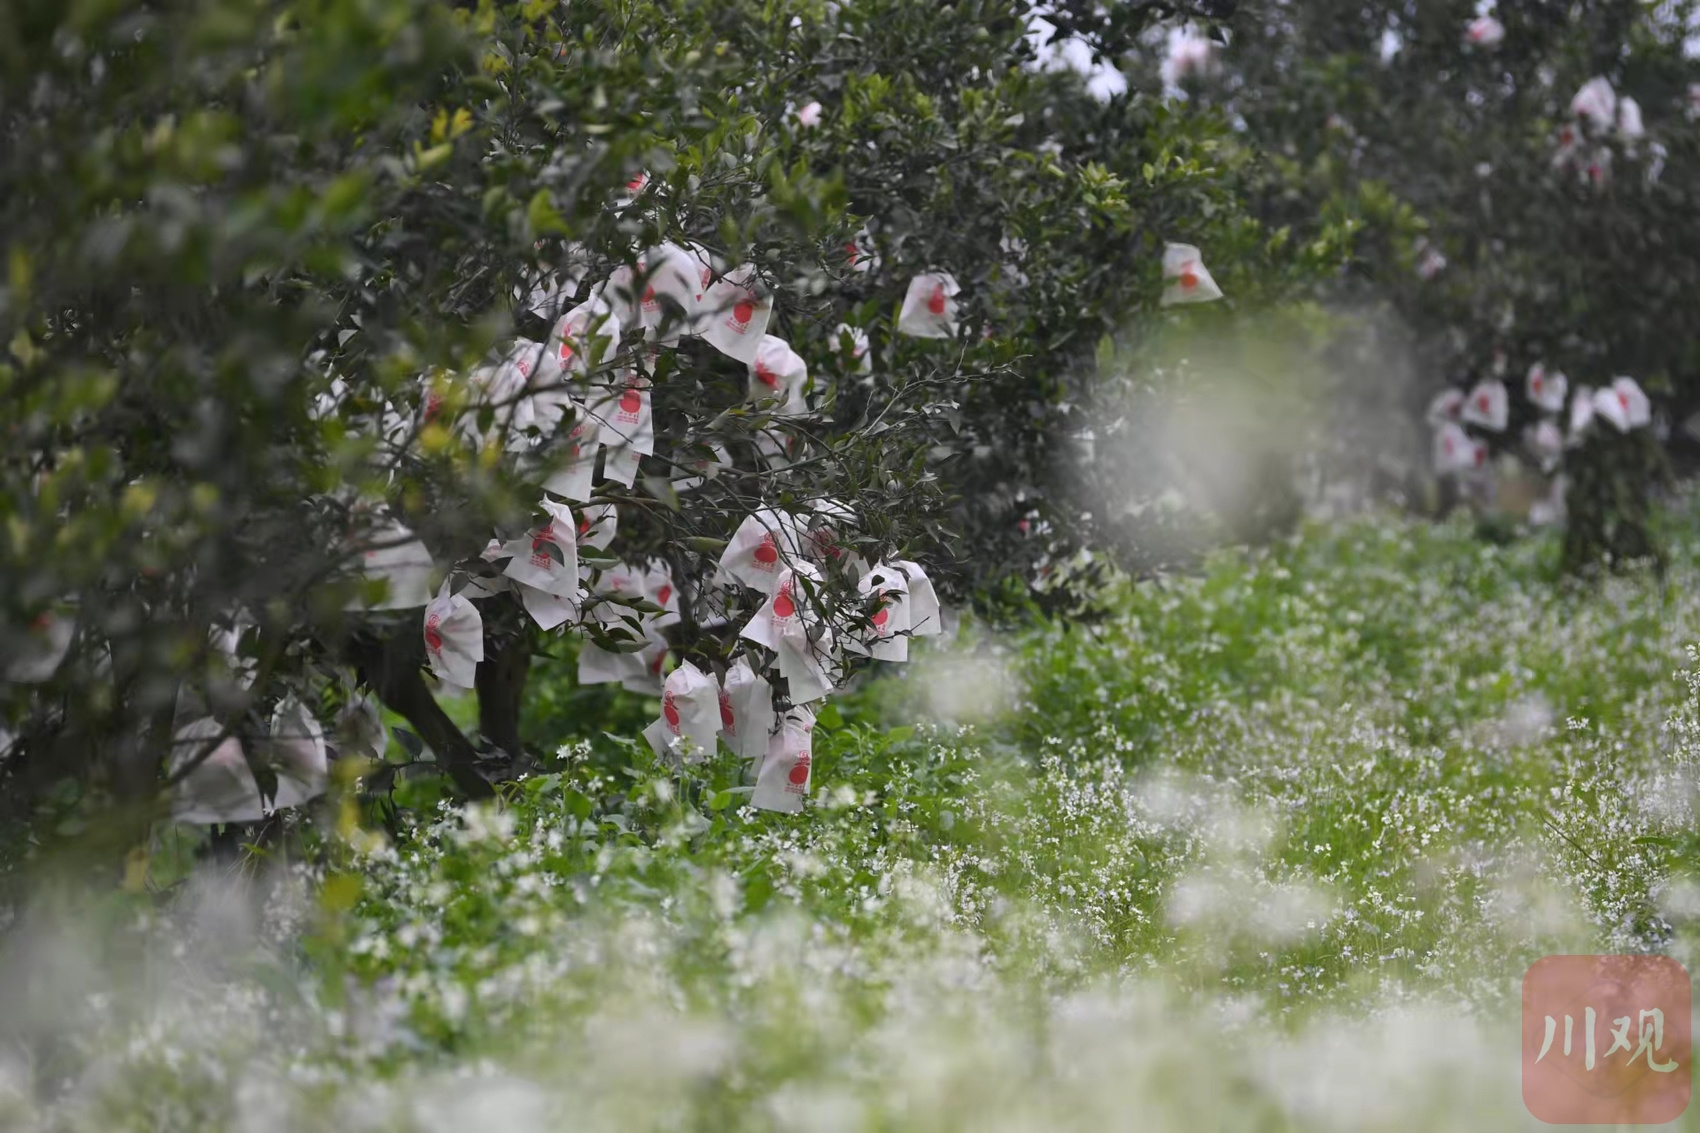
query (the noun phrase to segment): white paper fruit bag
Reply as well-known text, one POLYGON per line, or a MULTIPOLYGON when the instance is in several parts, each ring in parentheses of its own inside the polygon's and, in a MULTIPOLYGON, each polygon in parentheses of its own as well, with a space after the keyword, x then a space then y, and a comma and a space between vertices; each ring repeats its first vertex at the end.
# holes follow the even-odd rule
POLYGON ((171 810, 174 821, 190 824, 211 824, 258 821, 266 817, 266 809, 239 742, 234 736, 226 737, 207 752, 224 730, 217 720, 209 717, 188 723, 174 734, 169 766, 173 778, 193 766, 172 788, 171 810))
POLYGON ((547 345, 545 365, 550 373, 583 377, 594 367, 610 358, 619 344, 623 331, 621 323, 607 303, 591 300, 572 309, 557 322, 547 345))
POLYGON ((655 629, 663 629, 678 624, 681 620, 678 591, 670 567, 664 562, 657 560, 649 565, 642 578, 643 596, 663 610, 659 615, 648 615, 655 629))
POLYGON ((713 444, 708 447, 711 455, 695 453, 683 462, 683 466, 691 471, 694 475, 675 481, 674 486, 676 492, 687 492, 700 487, 709 480, 717 479, 724 470, 732 467, 733 462, 730 454, 722 445, 713 444))
POLYGON ((798 557, 800 538, 797 521, 789 514, 772 509, 761 509, 745 519, 729 542, 719 561, 715 582, 720 585, 738 583, 771 596, 776 589, 780 577, 787 565, 798 557))
POLYGON ((1611 388, 1624 412, 1630 429, 1650 426, 1652 418, 1650 400, 1634 380, 1626 375, 1614 378, 1611 388))
POLYGON ((1432 425, 1439 425, 1448 421, 1457 421, 1461 419, 1465 398, 1465 392, 1456 388, 1448 388, 1438 393, 1431 401, 1426 414, 1427 421, 1432 425))
POLYGON ((1468 43, 1487 48, 1497 47, 1503 40, 1505 34, 1503 26, 1496 18, 1483 15, 1471 20, 1466 29, 1466 39, 1468 43))
POLYGON ((645 455, 652 454, 654 437, 651 396, 646 380, 634 371, 627 371, 622 385, 604 392, 589 405, 589 415, 598 422, 598 439, 604 446, 615 449, 629 448, 645 455))
POLYGON ((338 756, 342 758, 360 756, 376 760, 383 760, 389 737, 378 703, 374 697, 369 695, 351 699, 340 710, 334 723, 333 740, 338 756))
POLYGON ((1563 435, 1556 421, 1548 418, 1528 427, 1525 433, 1526 446, 1540 468, 1545 472, 1550 472, 1556 467, 1562 456, 1564 440, 1563 435))
POLYGON ((385 595, 368 605, 358 594, 346 608, 380 610, 417 608, 429 602, 432 595, 431 587, 435 566, 428 549, 402 524, 393 522, 383 526, 367 537, 360 557, 366 578, 381 580, 386 584, 385 595))
POLYGON ((437 596, 425 609, 423 632, 428 664, 434 674, 446 683, 463 688, 473 687, 477 665, 484 659, 482 617, 475 605, 463 595, 450 593, 449 582, 445 581, 437 596))
POLYGON ((587 641, 580 644, 577 666, 577 683, 584 686, 606 683, 622 683, 629 679, 641 679, 645 672, 645 663, 640 652, 624 653, 605 650, 591 642, 587 641))
POLYGON ((542 525, 504 545, 502 552, 510 557, 504 573, 516 582, 577 607, 580 589, 574 516, 568 506, 545 497, 540 505, 547 518, 542 525))
POLYGON ((588 640, 580 646, 578 665, 578 684, 585 685, 604 683, 619 683, 629 691, 646 695, 659 695, 662 689, 662 671, 667 651, 667 644, 659 635, 651 634, 644 649, 634 652, 616 652, 605 650, 588 640))
POLYGON ((846 648, 866 653, 878 661, 903 662, 908 660, 908 634, 910 630, 909 584, 907 576, 895 566, 883 563, 877 565, 862 578, 858 588, 862 598, 874 600, 867 626, 863 629, 861 642, 854 643, 846 642, 846 648))
POLYGON ((1165 248, 1163 263, 1164 289, 1161 300, 1161 306, 1214 301, 1221 299, 1223 294, 1204 265, 1199 250, 1194 246, 1182 244, 1168 244, 1165 248))
POLYGON ((598 550, 606 550, 617 534, 618 516, 616 506, 611 503, 588 505, 580 510, 576 531, 578 544, 598 550))
POLYGON ((766 333, 772 310, 772 302, 760 293, 758 279, 753 265, 746 264, 711 284, 701 300, 700 313, 703 338, 724 354, 746 364, 753 364, 759 344, 766 333))
POLYGON ((893 565, 906 576, 909 612, 910 634, 917 637, 939 636, 945 632, 942 608, 933 585, 921 565, 911 560, 897 560, 893 565))
POLYGON ((900 309, 897 325, 898 333, 914 337, 947 339, 956 337, 959 325, 956 298, 961 288, 949 273, 924 273, 912 279, 900 309))
POLYGON ((1592 423, 1594 415, 1594 392, 1589 386, 1579 386, 1572 397, 1569 418, 1569 442, 1574 443, 1579 441, 1582 435, 1592 423))
MULTIPOLYGON (((504 575, 498 574, 493 576, 487 575, 475 575, 469 579, 460 591, 463 596, 471 600, 483 599, 508 590, 513 583, 504 575)), ((503 559, 505 555, 501 541, 493 537, 479 558, 485 563, 495 563, 503 559)))
POLYGON ((503 360, 493 384, 481 395, 496 409, 496 421, 506 427, 506 447, 513 452, 529 451, 554 436, 573 404, 563 372, 548 362, 545 346, 522 339, 503 360))
POLYGON ((579 502, 587 501, 591 497, 598 448, 597 437, 600 428, 589 419, 585 410, 575 403, 571 408, 574 416, 566 434, 556 448, 554 471, 544 480, 543 486, 546 491, 568 500, 579 502))
POLYGON ((852 510, 840 502, 827 499, 818 499, 812 502, 814 514, 810 519, 802 547, 812 561, 825 565, 836 564, 857 577, 867 573, 868 565, 861 557, 847 552, 841 543, 856 527, 856 518, 852 510))
POLYGON ((625 619, 637 617, 636 611, 625 605, 606 600, 612 598, 638 598, 643 596, 645 585, 645 570, 622 562, 615 566, 592 570, 586 567, 582 570, 588 594, 597 599, 589 612, 596 622, 605 626, 628 624, 625 619))
POLYGON ((1581 87, 1571 101, 1571 110, 1574 115, 1588 122, 1594 129, 1602 131, 1609 129, 1615 124, 1617 113, 1617 96, 1609 81, 1603 77, 1594 77, 1581 87))
POLYGON ((457 424, 457 432, 481 446, 484 439, 476 436, 480 406, 488 406, 492 411, 494 441, 512 451, 522 451, 532 443, 525 429, 535 421, 537 411, 526 391, 539 364, 544 348, 538 344, 523 340, 510 348, 497 365, 480 367, 469 376, 474 392, 474 403, 457 424))
POLYGON ((810 790, 814 713, 805 706, 788 710, 779 727, 773 734, 759 770, 751 802, 758 809, 793 813, 801 811, 810 790))
POLYGON ((261 748, 262 760, 276 775, 276 788, 271 803, 272 810, 302 805, 324 793, 327 781, 327 751, 323 727, 298 699, 292 695, 281 700, 274 710, 269 734, 261 748))
POLYGON ((789 467, 794 461, 801 448, 798 435, 788 430, 783 423, 776 423, 757 430, 754 435, 754 447, 762 468, 767 471, 777 471, 789 467))
POLYGON ((864 226, 845 247, 846 262, 852 271, 862 275, 877 269, 880 261, 875 251, 871 235, 864 226))
POLYGON ((662 731, 669 745, 675 745, 687 762, 696 762, 714 753, 721 725, 718 683, 685 660, 666 677, 662 694, 662 731))
POLYGON ((1562 372, 1548 369, 1544 364, 1538 362, 1530 366, 1526 381, 1526 394, 1530 402, 1543 412, 1556 414, 1563 410, 1568 391, 1567 378, 1562 372))
POLYGON ((776 415, 792 416, 806 414, 808 407, 804 392, 808 379, 807 367, 803 359, 793 351, 785 340, 772 335, 765 335, 758 346, 750 370, 749 395, 751 400, 759 404, 770 405, 776 415))
POLYGON ((1631 142, 1641 139, 1646 135, 1641 108, 1637 100, 1630 96, 1624 95, 1618 99, 1617 116, 1617 126, 1620 137, 1626 141, 1631 142))
POLYGON ((76 624, 74 618, 49 612, 37 616, 23 632, 22 639, 0 670, 0 679, 23 684, 41 683, 49 680, 58 669, 68 652, 75 633, 76 624))
POLYGON ((834 636, 812 607, 801 579, 818 584, 819 574, 809 563, 801 562, 792 569, 781 572, 774 593, 742 629, 741 636, 776 652, 776 668, 787 683, 787 690, 793 703, 804 704, 831 694, 835 686, 834 636))
POLYGON ((641 317, 635 270, 633 266, 623 264, 614 268, 608 277, 591 289, 590 302, 603 304, 618 322, 622 330, 639 326, 641 317))
POLYGON ((1503 382, 1493 379, 1480 381, 1470 392, 1462 408, 1462 421, 1497 432, 1504 430, 1508 422, 1509 410, 1508 394, 1503 382))
POLYGON ((829 349, 842 360, 847 370, 852 372, 869 373, 872 369, 872 359, 869 336, 864 329, 841 323, 828 343, 829 349))
POLYGON ((643 280, 640 307, 642 323, 653 342, 671 343, 684 335, 696 333, 698 325, 698 297, 701 293, 700 276, 703 265, 697 257, 676 244, 665 243, 647 252, 640 262, 640 275, 643 280))
POLYGON ((775 719, 771 685, 753 669, 746 658, 739 657, 728 671, 720 695, 721 735, 730 749, 744 759, 758 759, 764 756, 775 719))
POLYGON ((1465 472, 1485 464, 1487 448, 1469 436, 1461 426, 1453 422, 1445 422, 1436 430, 1434 438, 1434 464, 1436 473, 1443 475, 1465 472))
POLYGON ((623 446, 615 448, 604 447, 603 473, 606 480, 624 485, 629 488, 635 483, 644 455, 638 448, 631 446, 623 446))

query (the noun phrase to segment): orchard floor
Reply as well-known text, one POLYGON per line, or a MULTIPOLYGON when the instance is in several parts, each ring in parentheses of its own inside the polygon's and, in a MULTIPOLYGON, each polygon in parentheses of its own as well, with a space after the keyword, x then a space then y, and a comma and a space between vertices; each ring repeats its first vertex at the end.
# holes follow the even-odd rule
POLYGON ((1487 545, 1466 528, 1381 519, 1320 530, 1256 556, 1222 555, 1203 574, 1111 594, 1107 617, 1000 638, 973 634, 857 694, 817 736, 814 805, 796 818, 744 811, 732 762, 670 774, 639 749, 572 748, 502 809, 437 813, 401 842, 371 841, 336 867, 277 864, 242 884, 208 873, 186 883, 170 914, 136 915, 157 945, 145 966, 114 977, 103 942, 41 933, 40 1001, 63 1040, 0 1073, 0 1124, 59 1129, 619 1130, 1494 1129, 1537 1127, 1520 1100, 1517 1019, 1522 971, 1545 953, 1664 951, 1688 962, 1700 937, 1700 888, 1688 880, 1699 753, 1690 644, 1700 640, 1700 525, 1682 522, 1665 578, 1636 573, 1576 591, 1554 583, 1550 539, 1487 545))

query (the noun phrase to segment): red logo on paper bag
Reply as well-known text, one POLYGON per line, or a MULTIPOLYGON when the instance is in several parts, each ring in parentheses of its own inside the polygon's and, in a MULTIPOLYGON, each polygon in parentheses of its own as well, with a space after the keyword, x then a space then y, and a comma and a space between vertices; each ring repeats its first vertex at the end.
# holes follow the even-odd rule
POLYGON ((758 360, 756 366, 756 375, 759 381, 771 389, 777 389, 779 379, 777 374, 762 360, 758 360))
POLYGON ((633 424, 638 421, 643 403, 640 391, 634 386, 628 386, 619 401, 617 418, 621 424, 633 424))
POLYGON ((764 534, 761 541, 753 552, 753 559, 757 568, 766 571, 773 571, 778 559, 778 555, 775 535, 769 532, 764 534))
POLYGON ((822 526, 813 533, 813 540, 818 554, 835 560, 841 557, 843 553, 841 548, 834 542, 834 533, 830 527, 822 526))
POLYGON ((755 305, 752 297, 746 294, 732 309, 731 314, 725 325, 734 332, 741 335, 748 332, 755 305))
POLYGON ((723 729, 728 735, 735 737, 737 733, 735 716, 729 694, 722 688, 719 693, 720 716, 723 729))
POLYGON ((663 584, 658 591, 656 596, 658 605, 664 606, 669 600, 672 594, 672 587, 668 584, 663 584))
POLYGON ((946 308, 946 295, 942 283, 936 283, 928 301, 928 309, 935 316, 943 316, 946 308))
POLYGON ((1548 1123, 1609 1124, 1660 1124, 1674 1120, 1686 1110, 1691 1095, 1692 997, 1689 975, 1677 960, 1657 955, 1619 956, 1546 956, 1529 967, 1522 984, 1522 1088, 1525 1105, 1534 1116, 1548 1123))
POLYGON ((441 621, 441 614, 431 614, 427 621, 424 632, 424 637, 427 645, 431 652, 440 655, 443 647, 443 639, 438 628, 441 621))
POLYGON ((530 557, 530 562, 533 567, 544 569, 553 569, 554 561, 545 548, 556 543, 552 519, 548 524, 535 535, 532 542, 532 553, 530 557))
POLYGON ((881 637, 888 633, 887 626, 889 619, 889 607, 883 604, 886 591, 882 590, 876 596, 881 600, 882 604, 874 613, 871 618, 872 624, 881 637))
POLYGON ((773 608, 773 617, 781 619, 789 619, 795 615, 795 605, 792 595, 792 583, 787 581, 779 590, 774 599, 773 608))
POLYGON ((673 694, 669 692, 664 694, 663 703, 663 714, 669 729, 677 735, 680 731, 680 715, 676 707, 673 694))
POLYGON ((789 783, 787 791, 794 794, 801 794, 809 779, 810 771, 810 753, 805 750, 798 757, 787 776, 789 783))
POLYGON ((1184 267, 1178 276, 1180 287, 1185 291, 1191 291, 1198 286, 1199 278, 1190 264, 1184 267))

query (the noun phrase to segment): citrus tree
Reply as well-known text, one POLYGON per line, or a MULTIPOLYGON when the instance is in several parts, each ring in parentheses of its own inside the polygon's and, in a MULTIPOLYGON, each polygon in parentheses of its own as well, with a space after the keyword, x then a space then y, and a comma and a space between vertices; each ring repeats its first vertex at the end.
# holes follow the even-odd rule
MULTIPOLYGON (((0 304, 4 549, 0 551, 0 802, 13 829, 76 828, 92 806, 117 808, 97 831, 120 848, 167 807, 183 821, 248 822, 322 790, 328 756, 381 756, 388 743, 378 705, 406 721, 396 738, 472 797, 536 762, 519 725, 532 665, 576 639, 578 681, 619 683, 662 700, 648 734, 659 752, 687 759, 722 740, 756 763, 755 801, 792 809, 807 790, 808 709, 869 661, 902 660, 908 638, 938 631, 946 601, 1045 553, 1025 518, 1046 496, 1110 331, 1160 307, 1167 244, 1205 246, 1231 289, 1236 251, 1278 248, 1235 210, 1220 133, 1185 126, 1154 102, 1092 100, 1077 75, 1037 67, 1028 3, 604 3, 443 5, 425 0, 209 1, 177 7, 20 5, 0 25, 6 278, 0 304), (438 697, 467 685, 477 691, 477 726, 457 725, 438 697)), ((1130 6, 1143 27, 1168 9, 1130 6)))
MULTIPOLYGON (((1566 397, 1538 375, 1565 375, 1570 403, 1588 402, 1621 377, 1648 394, 1669 427, 1693 414, 1700 345, 1684 312, 1700 271, 1700 236, 1692 223, 1697 137, 1693 126, 1700 68, 1688 49, 1693 7, 1600 0, 1565 6, 1502 6, 1487 10, 1452 0, 1348 7, 1324 1, 1300 5, 1242 5, 1221 45, 1194 34, 1183 46, 1147 41, 1146 59, 1173 50, 1186 64, 1168 69, 1195 113, 1230 115, 1275 173, 1253 200, 1266 222, 1305 225, 1309 216, 1346 214, 1361 226, 1350 270, 1329 290, 1332 302, 1385 315, 1400 341, 1367 358, 1355 394, 1381 404, 1379 385, 1409 370, 1400 392, 1407 418, 1416 422, 1443 388, 1456 390, 1460 409, 1482 394, 1506 405, 1438 424, 1459 426, 1485 465, 1507 452, 1546 472, 1567 466, 1572 486, 1567 557, 1573 567, 1648 551, 1644 500, 1663 472, 1650 431, 1619 445, 1611 419, 1576 410, 1594 428, 1571 434, 1566 397)), ((1544 511, 1558 515, 1565 501, 1560 486, 1544 511)), ((1446 436, 1436 434, 1436 455, 1446 472, 1446 436)))

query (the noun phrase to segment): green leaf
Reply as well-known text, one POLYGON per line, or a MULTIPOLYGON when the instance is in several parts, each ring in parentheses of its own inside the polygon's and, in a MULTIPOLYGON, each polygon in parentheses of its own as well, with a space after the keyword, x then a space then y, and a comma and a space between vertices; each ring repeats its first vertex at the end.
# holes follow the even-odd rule
POLYGON ((566 235, 570 230, 554 206, 551 195, 547 189, 539 189, 532 197, 527 207, 527 224, 534 236, 539 238, 554 235, 566 235))
POLYGON ((677 512, 681 510, 678 496, 672 482, 668 478, 659 476, 645 476, 642 481, 647 492, 671 511, 677 512))

